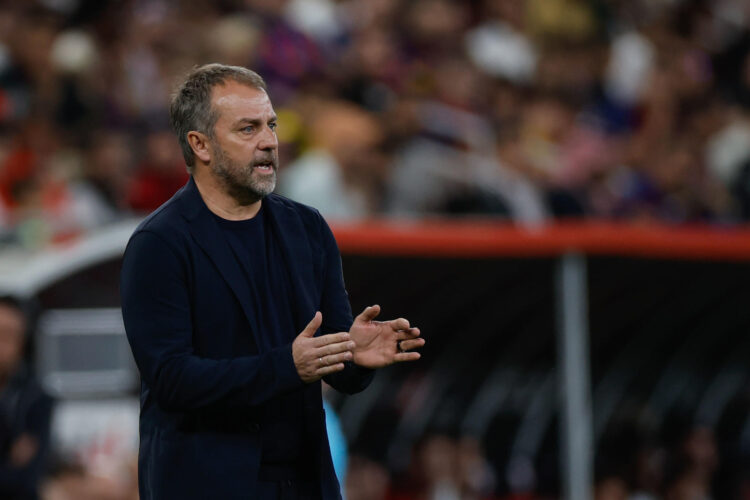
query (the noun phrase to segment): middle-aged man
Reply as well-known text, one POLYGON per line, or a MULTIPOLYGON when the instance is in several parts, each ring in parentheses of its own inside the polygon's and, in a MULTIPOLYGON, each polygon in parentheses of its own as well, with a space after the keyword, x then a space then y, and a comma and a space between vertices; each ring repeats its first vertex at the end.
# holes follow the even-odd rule
POLYGON ((316 210, 273 194, 278 165, 276 117, 261 76, 244 68, 212 64, 194 69, 174 94, 169 113, 192 178, 173 198, 144 220, 130 239, 123 262, 121 285, 123 314, 128 337, 142 378, 139 468, 140 499, 340 499, 325 430, 320 378, 342 392, 353 393, 365 389, 373 375, 372 369, 420 357, 414 350, 425 343, 405 319, 377 322, 378 306, 369 307, 353 320, 344 284, 339 251, 330 229, 316 210))

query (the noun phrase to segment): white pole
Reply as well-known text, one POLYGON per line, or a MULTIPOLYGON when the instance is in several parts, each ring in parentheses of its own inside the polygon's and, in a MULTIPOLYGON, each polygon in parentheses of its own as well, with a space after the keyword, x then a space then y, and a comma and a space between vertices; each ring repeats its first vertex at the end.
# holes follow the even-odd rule
POLYGON ((558 321, 558 368, 560 407, 562 419, 560 429, 561 447, 560 460, 562 475, 564 498, 568 500, 591 500, 593 481, 592 419, 588 339, 588 308, 586 263, 582 256, 575 254, 565 254, 560 261, 557 275, 558 321))

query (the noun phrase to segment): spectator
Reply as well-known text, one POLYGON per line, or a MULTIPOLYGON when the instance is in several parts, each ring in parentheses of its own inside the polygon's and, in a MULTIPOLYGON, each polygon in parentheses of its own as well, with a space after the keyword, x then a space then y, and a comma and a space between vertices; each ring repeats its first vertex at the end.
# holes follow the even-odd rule
POLYGON ((2 455, 0 459, 0 497, 10 500, 32 500, 38 498, 38 489, 44 470, 49 448, 50 424, 52 401, 44 392, 30 373, 28 368, 23 362, 23 352, 27 334, 28 323, 21 305, 17 300, 3 296, 0 300, 0 448, 2 455))
POLYGON ((381 464, 376 461, 360 455, 353 455, 350 459, 345 487, 345 498, 348 500, 387 500, 390 484, 390 478, 388 470, 381 464))
POLYGON ((295 200, 316 207, 326 217, 334 220, 359 219, 374 214, 378 207, 378 190, 383 181, 385 160, 377 148, 384 136, 378 121, 364 111, 346 103, 322 102, 316 108, 312 117, 313 148, 303 154, 292 164, 283 168, 280 175, 279 192, 295 200))
POLYGON ((129 208, 137 212, 146 213, 154 210, 171 197, 189 178, 178 146, 171 132, 161 129, 150 132, 145 139, 145 156, 134 172, 127 194, 129 208))

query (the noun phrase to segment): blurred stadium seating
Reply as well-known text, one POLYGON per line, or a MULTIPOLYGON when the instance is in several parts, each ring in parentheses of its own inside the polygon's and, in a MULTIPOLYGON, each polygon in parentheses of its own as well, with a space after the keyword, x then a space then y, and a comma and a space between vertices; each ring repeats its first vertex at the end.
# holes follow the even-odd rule
MULTIPOLYGON (((378 299, 387 315, 407 315, 430 338, 421 363, 383 369, 367 392, 355 396, 329 395, 339 414, 352 452, 355 478, 363 458, 383 465, 392 477, 392 495, 416 495, 426 479, 414 471, 421 448, 442 435, 456 446, 467 439, 478 443, 487 476, 478 491, 503 497, 512 493, 555 496, 561 492, 559 324, 560 313, 556 287, 560 257, 571 251, 587 256, 591 386, 583 389, 590 394, 593 410, 592 434, 597 480, 618 477, 638 485, 642 478, 663 475, 672 463, 639 463, 640 455, 662 453, 677 461, 685 441, 698 429, 710 429, 717 462, 710 466, 718 498, 731 498, 743 482, 750 449, 749 349, 750 314, 744 305, 750 298, 750 233, 745 230, 649 229, 630 226, 573 225, 530 232, 496 224, 449 223, 433 224, 371 223, 333 227, 342 250, 348 288, 355 311, 378 299), (402 283, 393 294, 382 294, 395 283, 402 283), (375 236, 379 243, 366 244, 375 236)), ((16 262, 1 274, 0 292, 35 298, 42 312, 35 344, 37 371, 47 390, 61 400, 54 426, 57 447, 69 459, 86 460, 87 465, 122 459, 124 452, 134 452, 137 409, 137 375, 128 357, 118 309, 117 273, 121 254, 133 221, 105 232, 16 262), (38 264, 56 258, 57 266, 38 264)))

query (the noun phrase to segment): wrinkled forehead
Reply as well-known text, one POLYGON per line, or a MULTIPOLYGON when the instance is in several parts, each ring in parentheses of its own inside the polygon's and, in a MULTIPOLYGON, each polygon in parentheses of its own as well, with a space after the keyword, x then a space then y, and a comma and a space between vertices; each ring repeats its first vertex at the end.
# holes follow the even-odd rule
POLYGON ((264 90, 233 81, 229 81, 224 84, 215 86, 212 91, 212 108, 218 115, 217 123, 221 121, 233 122, 244 118, 263 119, 272 116, 274 112, 269 96, 264 90))

